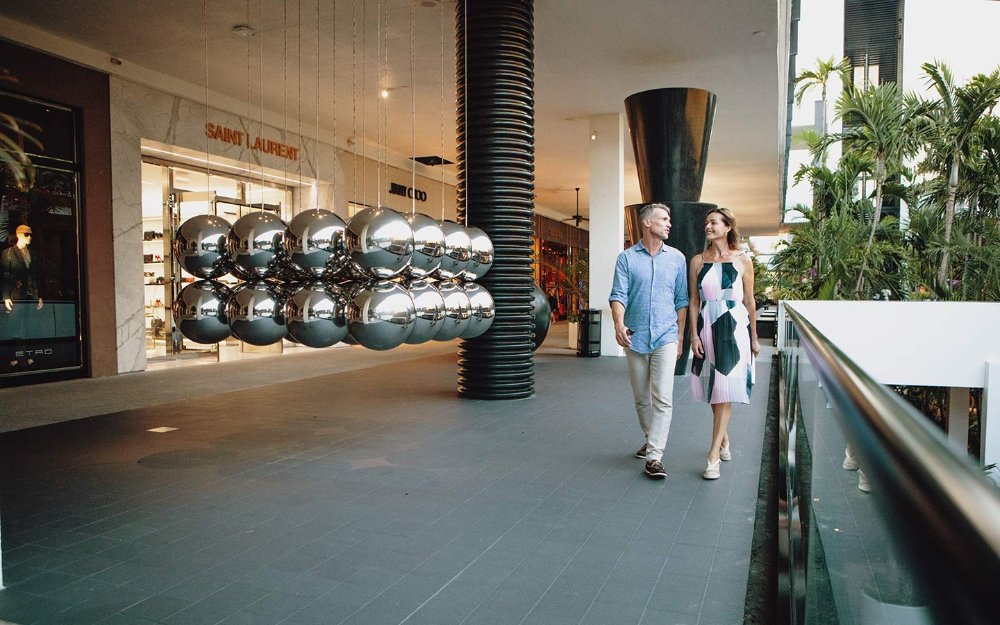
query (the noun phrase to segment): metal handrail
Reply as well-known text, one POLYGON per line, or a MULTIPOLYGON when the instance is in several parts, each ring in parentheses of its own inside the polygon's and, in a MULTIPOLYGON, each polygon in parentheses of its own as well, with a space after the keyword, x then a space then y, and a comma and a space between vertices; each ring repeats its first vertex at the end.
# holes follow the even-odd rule
POLYGON ((785 309, 796 328, 803 346, 849 438, 852 450, 877 488, 876 503, 900 551, 910 559, 915 577, 938 622, 993 624, 1000 618, 1000 493, 987 482, 981 470, 968 459, 956 453, 939 430, 905 400, 871 378, 798 312, 786 304, 785 309))

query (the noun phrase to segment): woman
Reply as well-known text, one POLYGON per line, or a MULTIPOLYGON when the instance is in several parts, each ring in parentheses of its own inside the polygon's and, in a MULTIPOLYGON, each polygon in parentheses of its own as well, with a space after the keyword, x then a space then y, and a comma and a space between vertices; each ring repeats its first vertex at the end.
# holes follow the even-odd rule
POLYGON ((689 288, 690 292, 689 321, 694 359, 692 366, 692 388, 695 401, 705 399, 711 404, 714 418, 711 444, 703 477, 710 480, 720 478, 721 461, 732 459, 727 430, 734 402, 749 403, 754 376, 754 361, 760 350, 756 332, 754 298, 754 275, 751 257, 740 249, 740 237, 733 212, 725 208, 715 208, 708 213, 705 220, 706 249, 693 258, 690 267, 689 288), (707 394, 702 391, 702 375, 707 378, 707 394))

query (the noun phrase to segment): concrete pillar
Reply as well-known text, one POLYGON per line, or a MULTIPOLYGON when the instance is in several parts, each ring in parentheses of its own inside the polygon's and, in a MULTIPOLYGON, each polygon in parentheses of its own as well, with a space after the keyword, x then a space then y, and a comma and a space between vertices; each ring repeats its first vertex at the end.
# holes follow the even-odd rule
POLYGON ((611 291, 615 261, 623 248, 624 234, 624 168, 625 124, 622 114, 613 113, 590 116, 590 149, 589 194, 590 236, 589 240, 590 276, 589 307, 602 310, 601 345, 601 355, 614 356, 623 356, 625 351, 616 343, 608 298, 611 291))
POLYGON ((948 424, 947 433, 949 440, 963 455, 968 453, 969 409, 970 405, 969 388, 959 387, 951 387, 949 391, 948 412, 948 424))
POLYGON ((980 415, 981 451, 980 456, 984 466, 995 463, 1000 463, 1000 361, 987 362, 987 369, 980 415))

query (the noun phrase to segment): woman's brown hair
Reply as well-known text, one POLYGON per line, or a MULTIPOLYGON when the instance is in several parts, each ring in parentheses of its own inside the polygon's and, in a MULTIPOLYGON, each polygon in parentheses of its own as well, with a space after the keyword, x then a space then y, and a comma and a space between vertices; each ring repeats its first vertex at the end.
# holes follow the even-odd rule
POLYGON ((733 213, 730 209, 722 207, 712 208, 705 216, 706 223, 709 216, 715 213, 719 214, 723 222, 730 230, 727 235, 727 243, 730 250, 738 250, 742 249, 740 243, 741 238, 738 230, 735 217, 733 213))

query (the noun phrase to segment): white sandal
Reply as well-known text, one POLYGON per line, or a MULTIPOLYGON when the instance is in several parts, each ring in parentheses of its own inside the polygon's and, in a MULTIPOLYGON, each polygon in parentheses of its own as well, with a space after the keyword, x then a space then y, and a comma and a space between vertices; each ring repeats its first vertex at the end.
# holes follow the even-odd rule
POLYGON ((708 463, 706 468, 703 474, 703 478, 707 480, 712 480, 719 479, 721 474, 720 471, 721 464, 721 460, 719 460, 714 463, 708 463))

